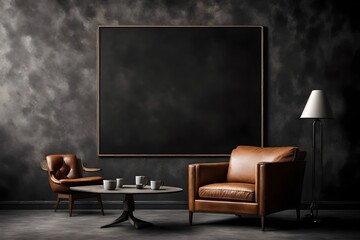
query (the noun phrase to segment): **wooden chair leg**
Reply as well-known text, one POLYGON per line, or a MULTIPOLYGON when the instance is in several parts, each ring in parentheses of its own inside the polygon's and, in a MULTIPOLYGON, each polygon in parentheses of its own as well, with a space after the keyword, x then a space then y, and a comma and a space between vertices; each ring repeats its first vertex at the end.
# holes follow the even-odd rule
POLYGON ((69 216, 72 217, 72 212, 74 203, 74 199, 72 195, 70 193, 69 198, 69 216))
POLYGON ((265 216, 261 216, 261 226, 263 232, 265 228, 265 216))
POLYGON ((57 195, 57 198, 54 211, 56 212, 58 208, 60 201, 59 195, 57 195))
POLYGON ((104 211, 102 201, 100 193, 98 196, 97 194, 97 200, 99 204, 101 209, 102 215, 104 215, 104 211))
POLYGON ((189 225, 192 226, 193 222, 193 212, 190 212, 189 210, 189 225))

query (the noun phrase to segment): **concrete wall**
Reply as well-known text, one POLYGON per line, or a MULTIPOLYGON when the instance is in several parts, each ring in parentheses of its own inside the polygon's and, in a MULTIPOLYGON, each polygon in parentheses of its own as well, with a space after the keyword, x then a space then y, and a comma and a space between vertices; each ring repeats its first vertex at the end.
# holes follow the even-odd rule
MULTIPOLYGON (((295 145, 309 151, 307 161, 311 160, 312 120, 298 119, 312 89, 322 89, 327 92, 336 119, 324 121, 324 182, 322 199, 329 201, 360 201, 360 192, 355 190, 360 182, 360 146, 358 137, 360 130, 358 123, 359 115, 358 107, 360 88, 359 80, 360 70, 360 18, 356 15, 360 9, 355 3, 340 1, 297 1, 281 0, 259 1, 146 1, 133 0, 123 1, 57 0, 21 1, 1 0, 0 6, 0 200, 13 201, 30 201, 53 200, 53 195, 49 190, 46 174, 39 170, 38 163, 46 154, 63 153, 75 153, 84 159, 87 165, 102 167, 104 178, 125 177, 127 183, 132 183, 134 175, 143 174, 155 178, 163 179, 167 184, 183 187, 185 191, 179 194, 143 197, 138 199, 187 201, 187 165, 194 162, 223 161, 227 158, 155 158, 98 158, 96 154, 96 80, 95 76, 96 56, 96 27, 100 24, 158 24, 162 25, 181 24, 211 24, 262 25, 266 27, 266 45, 265 103, 266 142, 268 146, 295 145)), ((310 198, 310 161, 305 178, 303 200, 307 202, 310 198)))

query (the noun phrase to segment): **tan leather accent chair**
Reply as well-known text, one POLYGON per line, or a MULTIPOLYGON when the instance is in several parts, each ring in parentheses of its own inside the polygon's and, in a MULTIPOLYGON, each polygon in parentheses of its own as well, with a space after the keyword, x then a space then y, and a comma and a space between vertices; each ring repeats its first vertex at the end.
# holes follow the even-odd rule
POLYGON ((75 192, 70 190, 70 187, 75 186, 92 185, 96 185, 103 184, 102 182, 103 178, 100 176, 92 176, 84 177, 82 172, 97 172, 103 170, 99 168, 87 168, 82 164, 80 159, 73 154, 60 154, 56 155, 50 155, 46 156, 46 166, 40 160, 40 166, 42 170, 47 171, 50 187, 53 192, 57 193, 57 198, 55 206, 55 212, 57 209, 61 199, 67 199, 69 202, 69 215, 71 218, 75 199, 78 199, 96 197, 101 209, 103 216, 104 212, 102 202, 100 194, 75 192))
POLYGON ((232 151, 229 162, 189 164, 188 169, 188 180, 189 222, 192 226, 193 216, 194 211, 195 212, 227 213, 239 215, 256 215, 261 217, 261 225, 263 231, 265 227, 265 217, 269 214, 288 209, 296 208, 298 222, 300 218, 300 204, 303 180, 305 168, 305 160, 306 152, 301 150, 296 147, 267 147, 239 146, 232 151))

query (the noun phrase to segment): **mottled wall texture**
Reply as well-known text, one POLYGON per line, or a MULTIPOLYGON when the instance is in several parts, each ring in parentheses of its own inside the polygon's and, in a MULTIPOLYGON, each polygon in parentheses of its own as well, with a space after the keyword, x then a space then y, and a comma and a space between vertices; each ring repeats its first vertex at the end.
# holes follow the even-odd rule
MULTIPOLYGON (((298 119, 312 89, 324 89, 329 97, 336 118, 324 121, 324 179, 322 199, 328 201, 360 201, 360 191, 355 190, 360 182, 360 133, 358 104, 360 100, 360 28, 359 7, 355 1, 302 1, 298 0, 240 1, 199 1, 81 0, 36 0, 0 0, 0 201, 30 201, 53 200, 53 195, 49 189, 46 174, 39 169, 38 163, 46 154, 63 153, 75 153, 84 159, 87 165, 103 167, 104 178, 125 177, 127 183, 132 183, 134 175, 143 174, 155 178, 163 179, 167 184, 180 186, 187 190, 187 164, 197 162, 228 160, 224 158, 117 158, 98 158, 96 154, 96 30, 98 24, 151 24, 170 25, 178 24, 222 25, 262 25, 266 27, 265 119, 266 129, 266 142, 267 146, 296 145, 310 152, 307 159, 311 161, 312 131, 312 120, 298 119)), ((147 200, 169 200, 186 201, 188 195, 185 191, 179 194, 173 194, 143 198, 147 200)), ((311 168, 308 163, 304 184, 303 201, 310 201, 311 168)))

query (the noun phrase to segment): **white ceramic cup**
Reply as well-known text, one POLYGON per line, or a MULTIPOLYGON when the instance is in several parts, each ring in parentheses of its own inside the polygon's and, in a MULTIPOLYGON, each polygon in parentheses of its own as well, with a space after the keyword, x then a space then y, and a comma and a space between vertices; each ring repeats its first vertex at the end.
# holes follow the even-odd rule
POLYGON ((116 187, 118 188, 122 188, 123 187, 124 179, 122 178, 117 178, 116 181, 116 187))
POLYGON ((104 189, 107 190, 114 190, 116 187, 116 180, 103 180, 104 189))
POLYGON ((153 190, 159 190, 161 186, 165 185, 164 184, 163 181, 153 181, 153 179, 150 183, 152 191, 153 190))
POLYGON ((148 177, 144 176, 135 176, 135 182, 137 186, 140 185, 142 185, 144 187, 149 184, 149 180, 150 180, 148 177))

